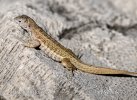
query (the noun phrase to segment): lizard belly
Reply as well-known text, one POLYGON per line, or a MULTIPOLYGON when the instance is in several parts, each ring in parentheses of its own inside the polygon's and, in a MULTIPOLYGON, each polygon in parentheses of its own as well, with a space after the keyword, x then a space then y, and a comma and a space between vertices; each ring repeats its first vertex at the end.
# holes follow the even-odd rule
POLYGON ((62 57, 61 56, 57 54, 52 50, 46 46, 40 46, 40 49, 44 51, 46 54, 47 55, 54 60, 59 61, 61 61, 62 57))

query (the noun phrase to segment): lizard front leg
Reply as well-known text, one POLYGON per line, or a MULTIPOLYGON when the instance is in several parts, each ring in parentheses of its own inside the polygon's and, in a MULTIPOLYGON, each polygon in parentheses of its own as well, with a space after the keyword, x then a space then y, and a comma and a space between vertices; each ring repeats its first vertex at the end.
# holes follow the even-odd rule
POLYGON ((28 38, 30 39, 26 39, 24 40, 20 37, 13 35, 14 37, 15 38, 21 41, 23 45, 23 46, 31 48, 35 48, 40 46, 41 44, 39 41, 30 37, 28 38))
POLYGON ((23 43, 25 47, 34 48, 39 47, 41 45, 39 41, 34 39, 29 39, 31 40, 26 41, 23 43))

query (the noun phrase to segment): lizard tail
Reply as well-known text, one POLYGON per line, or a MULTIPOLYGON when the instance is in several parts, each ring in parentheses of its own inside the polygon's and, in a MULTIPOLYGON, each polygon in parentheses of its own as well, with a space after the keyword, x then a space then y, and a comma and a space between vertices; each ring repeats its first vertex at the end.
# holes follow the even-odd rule
POLYGON ((74 61, 71 61, 73 65, 75 65, 76 68, 84 72, 94 74, 110 75, 126 75, 137 76, 137 72, 132 72, 121 70, 113 69, 109 68, 97 67, 83 63, 82 61, 72 60, 74 61))

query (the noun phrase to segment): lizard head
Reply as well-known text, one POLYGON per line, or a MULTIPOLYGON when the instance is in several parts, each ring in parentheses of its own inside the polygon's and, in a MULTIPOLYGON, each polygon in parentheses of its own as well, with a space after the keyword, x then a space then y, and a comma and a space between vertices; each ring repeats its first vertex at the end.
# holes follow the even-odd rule
POLYGON ((21 27, 26 30, 29 30, 31 26, 30 24, 35 21, 32 20, 34 19, 32 19, 26 15, 20 15, 22 16, 18 16, 14 18, 15 22, 21 27))

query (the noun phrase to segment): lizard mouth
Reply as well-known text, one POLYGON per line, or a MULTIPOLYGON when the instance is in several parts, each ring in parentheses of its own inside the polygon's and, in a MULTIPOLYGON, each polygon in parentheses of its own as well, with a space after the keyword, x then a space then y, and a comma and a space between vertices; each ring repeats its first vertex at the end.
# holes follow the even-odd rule
POLYGON ((28 33, 27 28, 26 30, 27 26, 26 28, 20 26, 21 28, 22 29, 26 32, 28 33))

